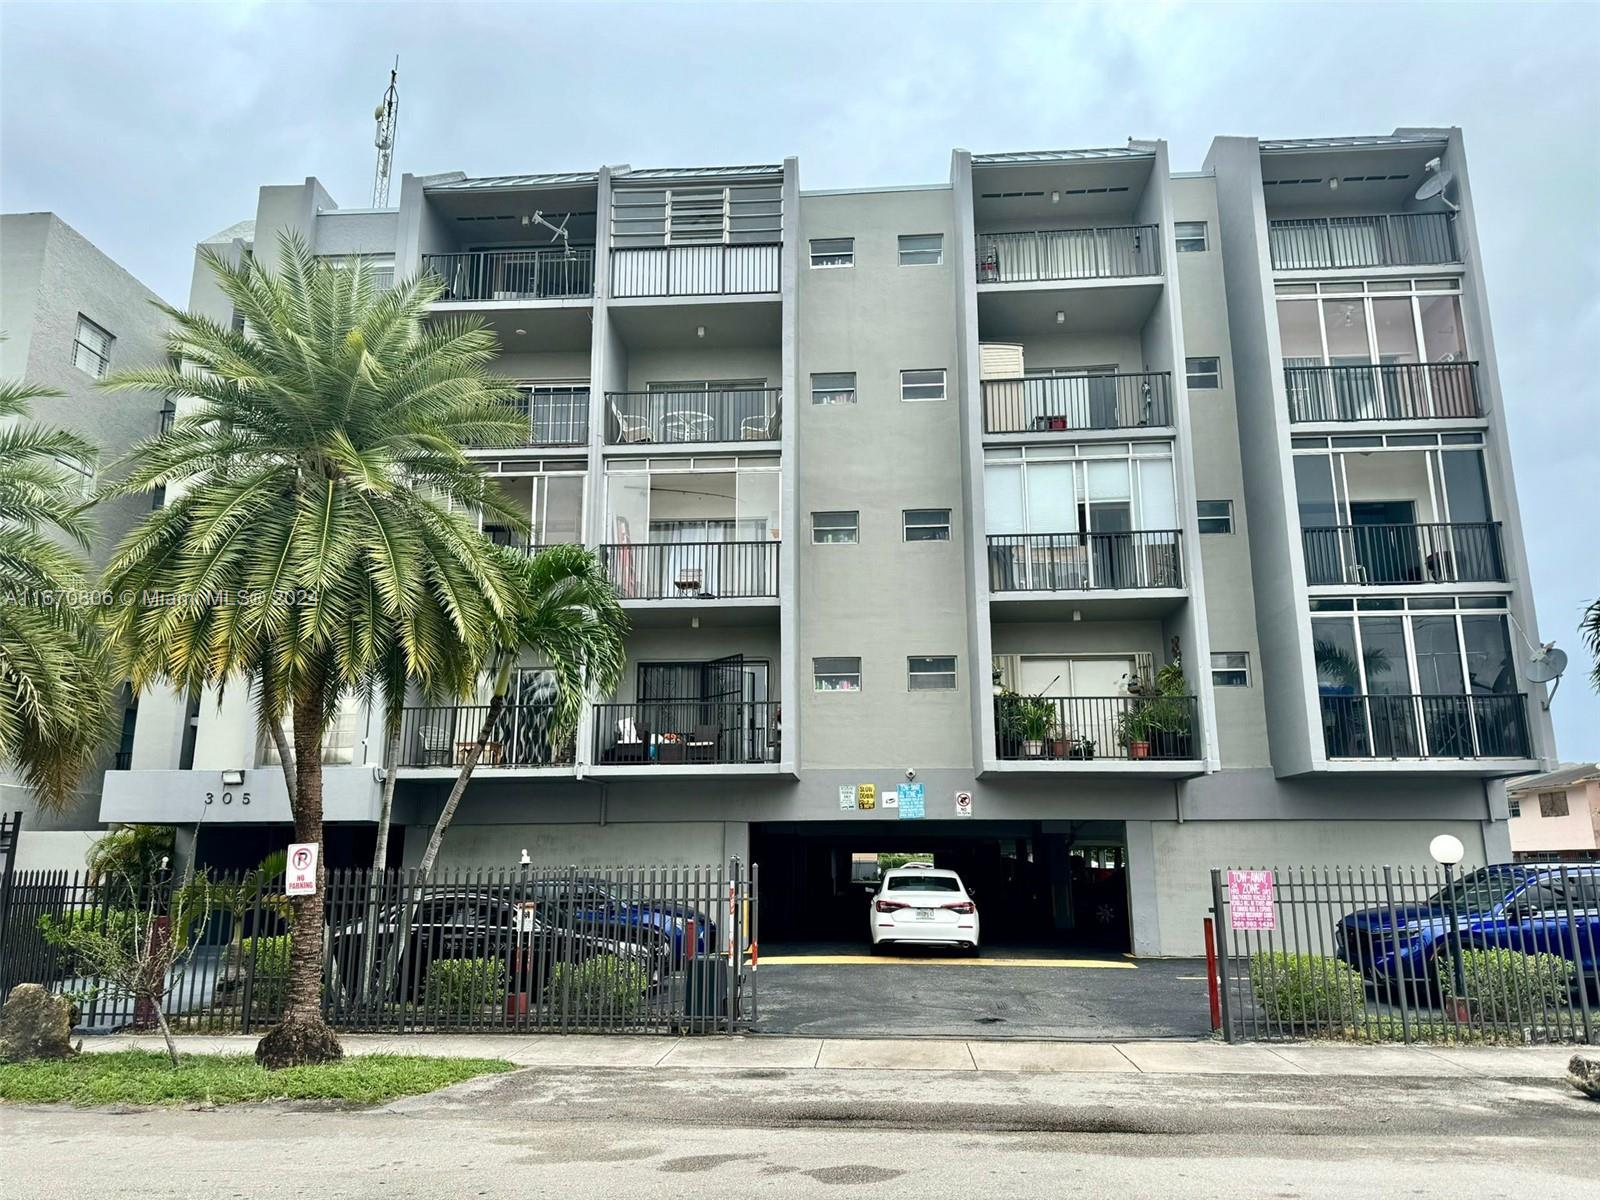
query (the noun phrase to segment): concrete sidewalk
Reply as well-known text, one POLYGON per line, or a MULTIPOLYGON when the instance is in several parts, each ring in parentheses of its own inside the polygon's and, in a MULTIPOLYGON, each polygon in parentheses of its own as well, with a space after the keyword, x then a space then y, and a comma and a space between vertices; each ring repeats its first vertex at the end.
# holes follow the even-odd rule
MULTIPOLYGON (((562 1035, 417 1035, 402 1036, 351 1035, 341 1039, 348 1054, 378 1053, 499 1058, 523 1066, 575 1068, 631 1068, 662 1072, 703 1070, 878 1071, 946 1071, 1027 1074, 1130 1074, 1360 1076, 1393 1078, 1470 1077, 1505 1079, 1561 1077, 1571 1056, 1584 1047, 1437 1047, 1319 1043, 1284 1045, 1230 1045, 1214 1042, 1137 1042, 1091 1043, 909 1039, 835 1039, 710 1036, 689 1038, 562 1035)), ((180 1036, 180 1052, 250 1054, 259 1039, 253 1036, 180 1036)), ((105 1052, 130 1048, 163 1049, 160 1037, 120 1035, 84 1039, 85 1052, 105 1052)))

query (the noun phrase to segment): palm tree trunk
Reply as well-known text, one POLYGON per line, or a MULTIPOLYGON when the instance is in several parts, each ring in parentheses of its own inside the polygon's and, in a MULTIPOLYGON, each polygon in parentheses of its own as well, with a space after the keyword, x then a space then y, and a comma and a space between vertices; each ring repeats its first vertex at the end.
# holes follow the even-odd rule
POLYGON ((267 722, 270 736, 280 759, 280 764, 284 775, 289 801, 293 812, 296 799, 296 757, 285 733, 281 719, 274 718, 267 722))
POLYGON ((396 787, 398 762, 402 747, 401 722, 397 714, 391 714, 388 724, 384 763, 385 775, 381 792, 380 809, 372 868, 375 878, 387 868, 388 846, 392 816, 393 799, 396 787))
POLYGON ((445 835, 505 704, 505 684, 499 684, 490 700, 486 716, 473 745, 463 762, 457 779, 435 824, 418 868, 422 880, 429 879, 445 835))

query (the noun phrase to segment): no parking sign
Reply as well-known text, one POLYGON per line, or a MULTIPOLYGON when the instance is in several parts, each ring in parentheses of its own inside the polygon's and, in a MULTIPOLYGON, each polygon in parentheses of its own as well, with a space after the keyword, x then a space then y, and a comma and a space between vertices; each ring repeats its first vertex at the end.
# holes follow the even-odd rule
POLYGON ((290 896, 314 895, 316 891, 318 849, 318 843, 289 844, 286 862, 286 894, 290 896))
POLYGON ((972 795, 968 792, 957 791, 955 795, 955 811, 957 817, 972 817, 972 795))

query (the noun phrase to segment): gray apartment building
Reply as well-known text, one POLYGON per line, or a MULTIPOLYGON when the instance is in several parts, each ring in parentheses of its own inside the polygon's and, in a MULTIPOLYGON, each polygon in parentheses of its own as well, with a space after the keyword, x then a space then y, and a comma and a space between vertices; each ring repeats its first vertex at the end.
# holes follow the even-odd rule
MULTIPOLYGON (((1077 940, 1154 955, 1197 952, 1213 865, 1423 862, 1433 835, 1456 833, 1473 862, 1510 859, 1503 780, 1555 761, 1543 690, 1523 670, 1535 627, 1461 132, 1429 129, 1331 141, 1216 140, 1201 172, 1174 172, 1160 140, 1101 150, 954 155, 947 184, 802 191, 799 163, 490 177, 405 175, 397 210, 340 210, 317 182, 262 189, 256 218, 213 239, 230 254, 273 258, 278 230, 295 229, 323 256, 442 278, 438 315, 473 313, 495 328, 529 420, 526 446, 477 454, 531 520, 533 545, 581 540, 603 559, 633 619, 625 683, 589 707, 575 741, 558 745, 545 730, 539 664, 529 663, 444 847, 444 864, 510 868, 524 849, 538 863, 704 863, 737 854, 760 864, 765 937, 864 935, 855 856, 930 850, 1006 914, 986 935, 1077 940)), ((280 775, 237 688, 222 699, 145 698, 126 770, 107 777, 103 819, 176 823, 211 862, 246 861, 285 840, 288 808, 280 775)), ((414 862, 478 723, 472 706, 408 708, 400 762, 386 765, 377 715, 352 701, 326 744, 330 860, 365 861, 385 769, 398 771, 396 864, 414 862)), ((231 317, 200 271, 191 305, 231 317)))

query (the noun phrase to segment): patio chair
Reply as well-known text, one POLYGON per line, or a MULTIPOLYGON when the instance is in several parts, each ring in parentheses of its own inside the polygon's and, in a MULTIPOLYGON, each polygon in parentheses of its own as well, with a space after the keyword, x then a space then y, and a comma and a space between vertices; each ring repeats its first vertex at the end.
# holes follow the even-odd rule
POLYGON ((420 766, 443 766, 451 763, 452 741, 447 730, 442 728, 424 725, 417 732, 420 755, 420 766))
POLYGON ((712 724, 699 724, 695 726, 688 742, 688 761, 708 763, 716 761, 717 749, 721 734, 720 726, 712 724))
POLYGON ((674 583, 675 590, 680 596, 699 593, 703 586, 703 568, 680 568, 674 583))
POLYGON ((644 763, 647 757, 649 744, 649 731, 646 727, 639 725, 631 718, 624 717, 617 721, 617 738, 611 753, 611 760, 615 763, 644 763))
POLYGON ((770 412, 744 417, 740 427, 742 440, 770 440, 773 436, 773 428, 774 414, 770 412))
POLYGON ((616 444, 648 443, 654 441, 650 421, 648 417, 635 413, 623 412, 614 397, 609 401, 616 430, 616 444))

